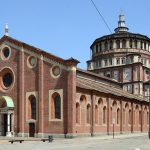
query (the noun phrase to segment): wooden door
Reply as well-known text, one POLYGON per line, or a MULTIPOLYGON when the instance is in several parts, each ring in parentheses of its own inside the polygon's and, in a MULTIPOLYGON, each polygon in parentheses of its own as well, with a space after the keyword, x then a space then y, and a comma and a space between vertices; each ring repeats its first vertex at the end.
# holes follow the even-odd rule
POLYGON ((29 123, 29 137, 34 137, 35 133, 35 124, 33 123, 29 123))
POLYGON ((7 130, 7 114, 4 114, 4 136, 6 136, 7 130))

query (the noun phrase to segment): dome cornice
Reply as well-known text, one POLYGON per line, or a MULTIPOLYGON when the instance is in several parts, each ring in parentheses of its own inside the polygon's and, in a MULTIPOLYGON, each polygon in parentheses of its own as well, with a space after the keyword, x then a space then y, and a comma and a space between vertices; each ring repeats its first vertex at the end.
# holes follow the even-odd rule
POLYGON ((129 38, 140 40, 145 40, 149 42, 150 42, 150 38, 144 35, 136 33, 126 32, 118 32, 120 33, 109 34, 111 35, 106 35, 96 39, 90 47, 91 49, 93 45, 97 43, 102 42, 109 40, 123 39, 123 38, 127 39, 127 38, 131 39, 129 38))

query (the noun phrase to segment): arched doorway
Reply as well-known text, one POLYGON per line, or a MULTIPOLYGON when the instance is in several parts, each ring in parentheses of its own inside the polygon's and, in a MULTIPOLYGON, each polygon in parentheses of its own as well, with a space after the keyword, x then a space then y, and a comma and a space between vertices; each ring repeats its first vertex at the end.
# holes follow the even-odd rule
POLYGON ((0 96, 0 135, 2 136, 6 136, 10 137, 13 136, 14 130, 14 106, 13 99, 12 101, 11 97, 6 96, 2 96, 1 98, 0 96))

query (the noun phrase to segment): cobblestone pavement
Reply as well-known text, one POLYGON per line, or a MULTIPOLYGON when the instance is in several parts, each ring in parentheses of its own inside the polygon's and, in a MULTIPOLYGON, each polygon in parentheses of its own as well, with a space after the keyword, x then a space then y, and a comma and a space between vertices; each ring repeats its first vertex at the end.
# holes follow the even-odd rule
POLYGON ((146 134, 141 134, 143 135, 130 135, 116 136, 115 139, 112 139, 112 136, 96 137, 89 138, 85 138, 65 139, 57 139, 52 142, 52 143, 37 141, 39 140, 33 141, 24 141, 23 143, 19 143, 17 142, 13 144, 11 144, 7 141, 9 140, 0 140, 0 150, 71 150, 89 150, 87 149, 94 150, 150 150, 150 140, 146 134))

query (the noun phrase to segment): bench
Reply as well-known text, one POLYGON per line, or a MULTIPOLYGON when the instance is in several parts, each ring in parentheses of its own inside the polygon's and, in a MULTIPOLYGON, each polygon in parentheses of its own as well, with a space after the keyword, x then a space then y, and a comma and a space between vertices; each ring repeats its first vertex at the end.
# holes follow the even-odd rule
POLYGON ((53 140, 53 136, 48 136, 48 138, 43 138, 40 140, 44 142, 47 141, 52 142, 53 140))
POLYGON ((19 142, 21 143, 25 140, 21 140, 17 139, 18 140, 13 139, 8 141, 12 144, 15 142, 19 142))
POLYGON ((46 141, 50 141, 49 140, 48 138, 44 138, 40 140, 44 142, 46 141))

